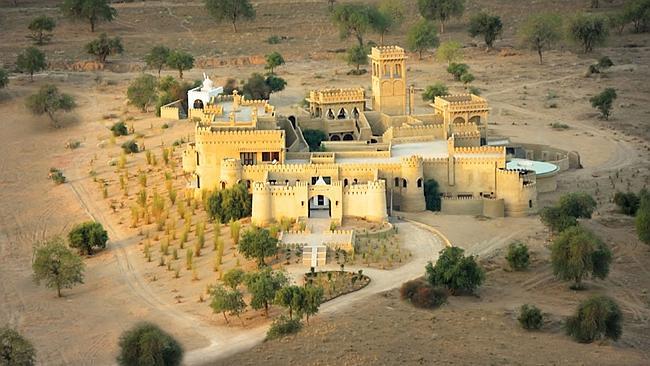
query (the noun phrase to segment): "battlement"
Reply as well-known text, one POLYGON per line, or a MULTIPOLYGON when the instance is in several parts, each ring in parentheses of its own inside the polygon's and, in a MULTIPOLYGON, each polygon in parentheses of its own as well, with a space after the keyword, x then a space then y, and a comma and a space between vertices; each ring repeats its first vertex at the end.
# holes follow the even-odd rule
POLYGON ((454 147, 454 154, 458 153, 463 154, 505 154, 505 146, 480 146, 478 147, 454 147))
POLYGON ((196 136, 224 136, 228 137, 237 136, 270 136, 274 135, 279 136, 283 136, 284 132, 283 130, 261 130, 241 129, 236 127, 230 128, 220 128, 216 129, 210 126, 205 126, 199 123, 197 123, 195 128, 196 136))
POLYGON ((459 94, 455 95, 447 95, 436 97, 434 102, 434 106, 451 111, 470 110, 485 110, 489 109, 487 100, 479 96, 472 94, 459 94))
POLYGON ((418 155, 412 155, 407 157, 403 157, 401 160, 401 164, 408 167, 412 168, 416 168, 422 165, 423 161, 422 157, 418 155))
POLYGON ((231 158, 226 158, 222 160, 221 167, 223 169, 240 169, 242 166, 240 160, 231 158))
POLYGON ((323 104, 334 104, 344 102, 365 102, 365 90, 362 88, 332 88, 330 89, 312 90, 308 99, 307 100, 312 103, 323 104))
POLYGON ((377 46, 372 48, 370 57, 374 60, 401 60, 406 58, 404 49, 398 46, 377 46))

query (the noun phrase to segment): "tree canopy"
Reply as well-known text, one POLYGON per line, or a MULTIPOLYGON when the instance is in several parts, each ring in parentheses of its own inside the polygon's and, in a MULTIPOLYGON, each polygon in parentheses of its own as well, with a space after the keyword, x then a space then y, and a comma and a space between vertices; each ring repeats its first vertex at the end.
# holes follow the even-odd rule
POLYGON ((275 237, 271 236, 268 230, 260 228, 252 228, 243 233, 238 245, 238 251, 242 253, 246 259, 256 259, 258 268, 262 268, 265 264, 265 258, 276 254, 278 250, 278 241, 275 237))
POLYGON ((423 51, 437 46, 439 42, 436 29, 432 22, 423 19, 410 28, 407 34, 407 45, 410 50, 418 53, 421 60, 423 51))
POLYGON ((441 43, 436 51, 436 58, 442 62, 446 62, 448 66, 452 63, 456 63, 463 60, 463 55, 462 46, 458 41, 449 40, 441 43))
POLYGON ((488 50, 491 49, 496 38, 500 36, 503 30, 503 25, 499 16, 488 14, 484 12, 480 12, 470 18, 468 32, 473 37, 482 35, 488 50))
POLYGON ((335 6, 332 12, 331 18, 333 22, 339 29, 341 38, 345 39, 351 36, 356 38, 360 47, 364 47, 364 37, 368 30, 372 29, 373 20, 379 16, 379 12, 376 7, 359 3, 347 3, 335 6))
POLYGON ((132 81, 127 90, 127 96, 129 103, 141 109, 141 111, 146 112, 148 106, 156 101, 158 96, 157 93, 157 88, 158 82, 154 76, 147 74, 143 74, 132 81))
POLYGON ((642 191, 640 195, 640 201, 639 206, 636 212, 635 224, 638 237, 641 241, 647 244, 650 244, 650 194, 646 191, 642 191))
POLYGON ((482 268, 477 264, 474 256, 465 257, 464 250, 458 247, 448 247, 440 251, 435 266, 430 261, 426 266, 426 272, 425 276, 428 282, 433 286, 445 286, 453 294, 461 291, 472 292, 482 284, 485 278, 485 274, 482 268))
POLYGON ((25 338, 16 330, 8 327, 0 327, 0 365, 7 366, 31 366, 35 364, 36 360, 36 353, 34 348, 30 341, 25 338))
POLYGON ((78 249, 83 254, 93 255, 93 248, 105 248, 108 240, 108 235, 106 231, 100 223, 92 221, 76 224, 68 234, 68 237, 71 247, 78 249))
POLYGON ((168 66, 176 70, 178 70, 180 79, 183 79, 183 71, 191 69, 194 67, 194 57, 190 54, 184 51, 180 50, 172 50, 169 54, 166 62, 168 66))
MULTIPOLYGON (((368 65, 368 53, 367 48, 359 45, 354 45, 347 50, 346 57, 347 61, 349 65, 355 65, 355 74, 361 74, 360 65, 368 65)), ((365 70, 362 72, 365 73, 365 70)))
POLYGON ((111 22, 117 16, 117 12, 110 4, 108 0, 64 0, 60 8, 64 15, 74 20, 86 20, 90 23, 91 29, 91 33, 95 31, 96 22, 103 21, 111 22))
POLYGON ((8 72, 4 68, 0 68, 0 89, 4 88, 5 87, 9 84, 8 72))
POLYGON ((40 71, 45 70, 47 66, 45 54, 36 47, 28 47, 22 52, 17 56, 16 63, 16 67, 18 71, 22 72, 29 73, 30 77, 30 81, 33 81, 33 74, 40 71))
POLYGON ((519 31, 519 37, 523 45, 533 50, 537 51, 539 58, 539 63, 543 64, 543 51, 550 49, 554 44, 562 38, 562 18, 555 14, 537 14, 529 16, 519 31))
POLYGON ((142 322, 137 324, 132 328, 124 332, 120 337, 119 342, 120 352, 117 360, 119 365, 124 366, 138 366, 142 365, 157 366, 177 366, 181 364, 184 351, 180 343, 167 333, 154 324, 146 322, 142 322))
POLYGON ((569 228, 560 233, 553 243, 551 250, 551 259, 554 274, 559 278, 563 280, 574 280, 573 289, 582 289, 582 279, 589 274, 597 278, 603 279, 609 274, 609 266, 612 259, 612 255, 610 250, 605 243, 592 232, 578 225, 569 228))
POLYGON ((306 129, 302 131, 305 140, 309 147, 310 151, 321 151, 321 142, 327 140, 327 136, 324 131, 313 129, 306 129))
POLYGON ((54 126, 58 128, 59 126, 56 114, 59 111, 69 112, 75 108, 76 104, 72 96, 64 93, 59 92, 58 88, 51 84, 46 84, 41 87, 37 93, 30 96, 26 99, 26 107, 32 114, 37 115, 47 114, 54 126))
POLYGON ((402 2, 398 0, 382 0, 379 5, 377 16, 372 21, 372 29, 380 35, 380 44, 384 45, 384 36, 394 30, 400 27, 403 22, 405 17, 404 12, 404 6, 402 2))
POLYGON ((218 22, 227 21, 231 22, 234 32, 237 33, 237 22, 241 20, 251 20, 255 19, 256 13, 254 8, 250 0, 206 0, 205 5, 210 15, 218 22))
POLYGON ((285 60, 284 59, 280 53, 276 51, 266 55, 265 58, 266 62, 265 69, 270 70, 270 73, 273 74, 275 68, 285 64, 285 60))
POLYGON ((616 89, 610 88, 605 88, 602 92, 590 98, 590 102, 593 107, 598 109, 603 119, 608 120, 610 116, 614 101, 617 97, 616 89))
POLYGON ((453 17, 461 17, 464 11, 464 0, 418 0, 417 4, 419 12, 423 18, 431 21, 440 20, 440 33, 444 33, 444 24, 453 17))
POLYGON ((614 340, 618 340, 622 334, 622 325, 623 315, 617 303, 612 299, 606 296, 594 296, 580 303, 574 315, 567 318, 565 327, 566 333, 579 342, 584 343, 590 343, 597 339, 606 338, 610 338, 614 340))
POLYGON ((225 223, 234 220, 238 220, 241 218, 251 216, 252 200, 245 185, 241 183, 229 188, 214 191, 208 198, 208 214, 212 219, 217 218, 220 222, 225 223))
POLYGON ((305 291, 304 287, 299 286, 295 285, 289 285, 291 286, 286 286, 278 290, 276 294, 275 303, 279 305, 288 309, 289 313, 289 318, 292 319, 295 311, 300 319, 302 316, 301 311, 303 310, 305 299, 305 291))
POLYGON ((58 297, 61 297, 61 288, 71 288, 78 283, 83 283, 83 273, 85 266, 80 257, 69 249, 61 237, 55 237, 48 240, 44 243, 36 248, 32 265, 33 271, 33 278, 38 285, 43 281, 46 287, 56 289, 58 297))
POLYGON ((584 52, 587 53, 591 52, 597 46, 604 44, 607 38, 608 34, 607 20, 604 16, 598 15, 589 15, 581 14, 572 18, 569 24, 568 32, 571 38, 576 42, 582 45, 584 52))
POLYGON ((235 289, 229 290, 220 285, 217 285, 211 288, 210 292, 212 300, 211 301, 210 306, 215 313, 221 313, 228 324, 229 320, 225 314, 234 315, 238 317, 246 309, 246 303, 244 302, 243 295, 240 291, 235 289))
POLYGON ((41 15, 33 19, 29 24, 28 28, 32 33, 29 37, 38 45, 42 45, 48 42, 52 37, 51 31, 55 28, 56 24, 54 19, 45 15, 41 15))
POLYGON ((99 62, 105 63, 108 56, 118 54, 122 54, 124 50, 121 39, 120 37, 109 38, 106 33, 102 33, 98 38, 90 42, 85 45, 85 49, 87 53, 96 57, 99 62))
POLYGON ((274 302, 276 294, 280 289, 288 284, 288 277, 282 272, 278 271, 274 271, 269 267, 262 268, 262 270, 248 274, 245 279, 245 283, 248 290, 251 294, 250 306, 256 310, 264 308, 265 314, 268 317, 269 306, 274 302))
POLYGON ((144 59, 148 67, 157 70, 159 78, 162 69, 167 63, 169 56, 170 52, 170 48, 160 45, 153 47, 150 52, 145 55, 144 59))

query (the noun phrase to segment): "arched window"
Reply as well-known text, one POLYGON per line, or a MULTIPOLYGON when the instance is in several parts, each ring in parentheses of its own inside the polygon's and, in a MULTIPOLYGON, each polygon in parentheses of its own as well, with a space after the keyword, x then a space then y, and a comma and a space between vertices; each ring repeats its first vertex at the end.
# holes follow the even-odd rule
POLYGON ((251 182, 250 180, 246 180, 246 186, 249 190, 251 187, 251 182))
POLYGON ((407 188, 407 180, 405 179, 404 178, 402 182, 403 184, 403 188, 407 188))
POLYGON ((395 177, 394 180, 394 185, 395 187, 399 187, 400 179, 399 177, 395 177))
POLYGON ((357 184, 358 182, 357 178, 354 178, 353 183, 353 184, 357 184))
POLYGON ((343 184, 344 182, 344 187, 347 186, 348 186, 349 182, 347 178, 345 178, 343 184))
POLYGON ((337 118, 338 119, 347 119, 347 111, 343 108, 342 107, 339 111, 337 118))
POLYGON ((422 178, 419 178, 417 181, 417 187, 420 188, 422 187, 422 178))
POLYGON ((198 99, 194 101, 193 106, 194 109, 203 109, 204 107, 203 101, 200 99, 198 99))
POLYGON ((332 110, 330 109, 328 109, 327 116, 328 119, 335 119, 335 116, 332 110))
POLYGON ((224 189, 226 188, 226 182, 223 182, 222 180, 221 184, 221 188, 224 189))

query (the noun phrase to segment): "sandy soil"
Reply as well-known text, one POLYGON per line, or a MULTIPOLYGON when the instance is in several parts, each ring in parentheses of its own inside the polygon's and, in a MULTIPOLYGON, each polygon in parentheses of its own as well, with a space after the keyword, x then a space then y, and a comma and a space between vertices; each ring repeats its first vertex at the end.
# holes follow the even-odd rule
MULTIPOLYGON (((187 363, 209 362, 215 354, 232 357, 221 363, 320 364, 428 364, 433 362, 469 364, 643 364, 650 357, 648 275, 650 251, 635 238, 631 220, 614 212, 611 197, 615 190, 638 189, 648 185, 648 150, 650 102, 648 38, 643 35, 614 36, 609 46, 590 56, 573 54, 568 48, 547 53, 545 65, 536 65, 536 56, 523 50, 507 57, 468 47, 465 54, 480 87, 492 106, 490 134, 510 136, 516 141, 542 143, 580 152, 584 168, 559 175, 559 191, 539 196, 540 206, 553 202, 562 193, 579 189, 595 194, 600 204, 594 219, 586 223, 606 239, 616 254, 610 278, 591 283, 588 291, 577 293, 568 290, 566 284, 553 280, 548 262, 547 233, 536 218, 483 220, 471 217, 448 217, 432 214, 411 216, 442 231, 452 243, 480 256, 490 273, 479 298, 454 298, 444 307, 433 312, 416 310, 399 301, 393 288, 406 278, 418 276, 429 257, 414 255, 414 261, 397 269, 405 278, 375 269, 368 288, 325 305, 322 315, 298 337, 266 343, 233 357, 233 352, 253 347, 266 332, 262 323, 251 320, 246 328, 227 327, 193 296, 179 305, 162 280, 151 282, 152 265, 142 259, 140 235, 111 210, 88 174, 91 159, 96 158, 95 169, 108 172, 107 160, 119 156, 118 146, 97 147, 109 135, 106 127, 119 118, 131 116, 137 131, 145 131, 147 149, 155 150, 191 133, 192 125, 180 121, 165 131, 159 128, 165 122, 126 107, 124 94, 128 81, 139 74, 130 71, 150 46, 159 42, 188 49, 205 58, 255 57, 277 48, 290 61, 277 71, 290 82, 286 90, 270 98, 282 113, 291 113, 308 89, 329 86, 370 86, 367 76, 346 77, 347 66, 331 51, 344 46, 325 18, 325 2, 259 1, 258 22, 244 25, 237 35, 214 28, 215 37, 201 37, 201 30, 212 24, 200 14, 200 2, 185 4, 154 2, 118 5, 119 21, 100 25, 99 30, 123 36, 128 51, 108 67, 118 72, 49 72, 37 75, 33 84, 23 77, 12 77, 10 87, 0 92, 0 269, 0 322, 15 326, 35 343, 42 364, 111 364, 116 354, 119 334, 138 320, 152 320, 174 334, 189 352, 187 363), (113 239, 107 250, 87 259, 86 284, 64 291, 64 299, 30 281, 31 244, 49 235, 62 234, 89 215, 103 222, 113 239), (580 300, 595 292, 616 296, 625 311, 624 339, 616 343, 576 345, 561 333, 560 322, 580 300), (63 129, 50 128, 46 119, 30 116, 23 106, 25 97, 47 81, 76 96, 80 108, 64 118, 63 129), (533 269, 523 273, 503 272, 503 247, 516 238, 528 242, 534 253, 533 269), (515 309, 528 300, 539 305, 550 319, 542 332, 526 333, 517 327, 515 309), (589 96, 610 85, 620 93, 610 122, 599 121, 588 102, 589 96), (584 78, 585 69, 603 54, 612 58, 616 66, 598 77, 584 78), (71 183, 56 187, 46 178, 49 167, 62 168, 71 183), (271 34, 286 35, 290 40, 275 47, 263 41, 271 34), (69 151, 63 146, 70 138, 83 141, 80 149, 69 151), (571 126, 567 131, 555 131, 547 125, 558 120, 571 126), (545 107, 550 90, 557 95, 557 108, 545 107), (151 14, 158 15, 148 24, 149 33, 142 33, 140 24, 151 14), (317 7, 320 16, 304 17, 317 7)), ((27 8, 12 9, 0 2, 0 62, 10 68, 24 42, 26 20, 37 13, 52 13, 52 1, 25 1, 27 8)), ((84 59, 80 45, 94 37, 83 28, 62 20, 52 44, 44 48, 53 62, 84 59)), ((415 55, 409 61, 409 81, 421 88, 441 79, 454 93, 465 90, 428 56, 420 62, 415 55)), ((515 45, 514 29, 524 12, 522 7, 492 0, 480 4, 503 15, 507 30, 497 46, 515 45)), ((230 76, 240 80, 262 66, 234 66, 196 69, 187 73, 187 79, 197 79, 206 71, 220 83, 230 76)), ((568 13, 584 6, 581 2, 532 3, 526 12, 551 7, 568 13)), ((445 36, 471 43, 461 23, 451 23, 445 36)), ((184 281, 189 290, 205 286, 184 281)), ((418 111, 427 111, 426 103, 418 100, 418 111)), ((403 34, 387 38, 401 43, 403 34)), ((468 9, 479 8, 477 2, 469 2, 468 9)))

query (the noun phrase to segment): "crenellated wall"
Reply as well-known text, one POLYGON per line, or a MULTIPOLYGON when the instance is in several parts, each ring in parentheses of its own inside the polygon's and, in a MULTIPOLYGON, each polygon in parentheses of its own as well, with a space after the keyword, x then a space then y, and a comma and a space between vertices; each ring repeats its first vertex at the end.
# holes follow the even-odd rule
POLYGON ((534 172, 523 170, 516 170, 498 169, 496 173, 496 180, 497 188, 496 193, 498 197, 504 199, 504 210, 506 216, 520 217, 535 213, 537 210, 537 195, 535 177, 534 172))

